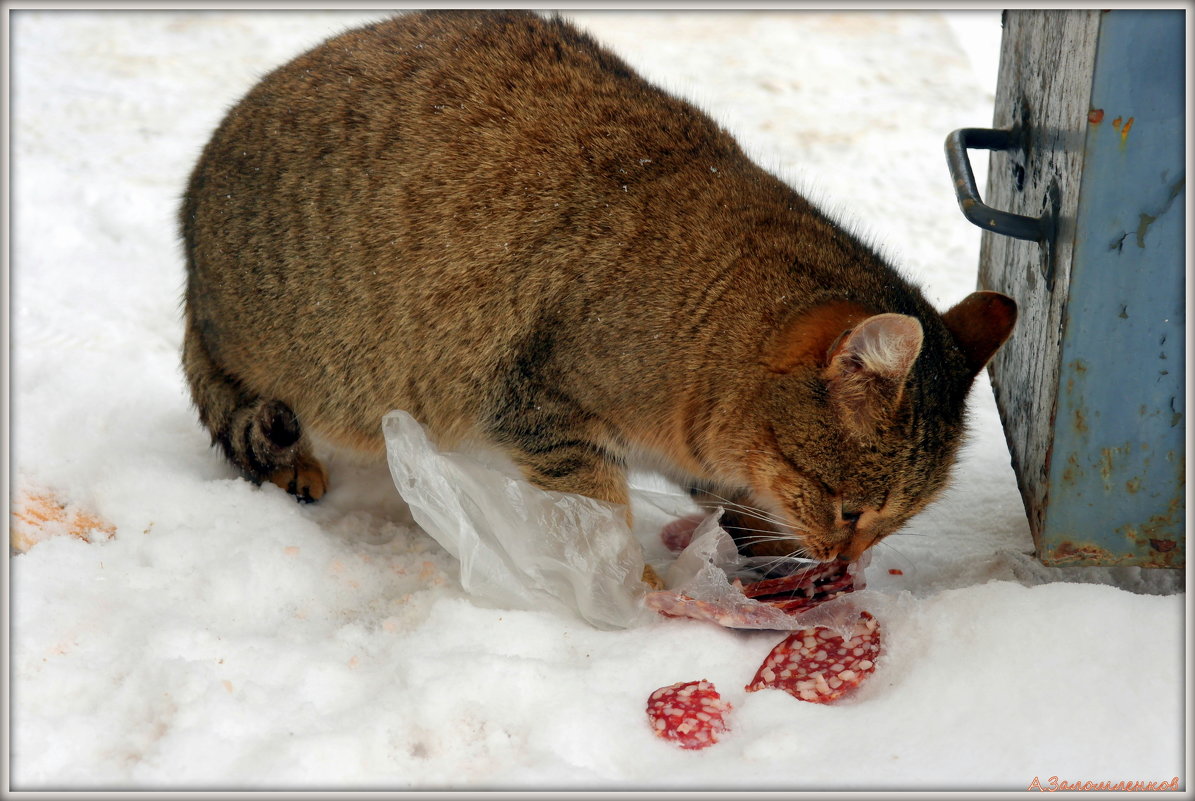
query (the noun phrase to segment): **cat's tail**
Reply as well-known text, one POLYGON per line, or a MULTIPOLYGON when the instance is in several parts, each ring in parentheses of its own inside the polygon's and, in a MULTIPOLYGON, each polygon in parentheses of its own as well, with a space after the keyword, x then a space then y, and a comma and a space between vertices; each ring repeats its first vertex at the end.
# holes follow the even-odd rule
POLYGON ((247 389, 242 382, 219 366, 213 358, 189 309, 186 316, 182 361, 192 400, 201 422, 210 432, 213 445, 218 445, 228 460, 254 482, 270 481, 305 501, 318 500, 326 490, 326 474, 319 462, 311 456, 298 419, 287 404, 279 400, 263 398, 247 389))

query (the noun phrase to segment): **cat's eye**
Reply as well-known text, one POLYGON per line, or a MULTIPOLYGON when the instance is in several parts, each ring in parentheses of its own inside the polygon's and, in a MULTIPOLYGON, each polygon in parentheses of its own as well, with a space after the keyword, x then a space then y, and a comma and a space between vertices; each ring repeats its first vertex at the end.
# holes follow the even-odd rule
POLYGON ((840 513, 844 522, 853 524, 858 522, 863 512, 854 510, 850 510, 843 508, 840 513))

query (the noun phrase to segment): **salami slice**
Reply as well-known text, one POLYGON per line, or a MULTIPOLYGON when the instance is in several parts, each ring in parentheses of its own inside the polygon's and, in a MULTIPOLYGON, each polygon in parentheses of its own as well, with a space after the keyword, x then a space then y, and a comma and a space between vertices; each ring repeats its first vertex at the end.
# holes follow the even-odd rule
POLYGON ((801 700, 817 703, 830 703, 856 687, 875 670, 875 662, 880 650, 880 634, 878 622, 868 612, 863 612, 846 639, 825 627, 806 628, 789 635, 770 652, 746 690, 755 691, 767 688, 780 689, 801 700))
POLYGON ((843 591, 848 592, 854 590, 854 578, 844 563, 833 562, 804 568, 788 576, 757 581, 743 585, 742 590, 746 597, 770 603, 790 600, 798 597, 820 601, 827 600, 843 591))
POLYGON ((703 679, 699 681, 683 682, 659 689, 652 693, 647 703, 647 715, 656 735, 675 744, 684 749, 702 749, 716 743, 720 735, 729 730, 724 717, 732 709, 732 705, 721 698, 713 684, 703 679))
POLYGON ((789 575, 756 581, 743 586, 744 595, 751 598, 759 598, 782 594, 790 594, 801 592, 806 595, 810 595, 828 583, 839 583, 850 580, 850 575, 846 572, 845 564, 839 562, 815 563, 799 568, 789 575))

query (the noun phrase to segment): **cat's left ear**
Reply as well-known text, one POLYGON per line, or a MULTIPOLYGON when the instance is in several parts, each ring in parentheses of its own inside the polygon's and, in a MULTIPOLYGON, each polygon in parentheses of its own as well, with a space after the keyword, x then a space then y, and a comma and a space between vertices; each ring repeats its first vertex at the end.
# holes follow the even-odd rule
POLYGON ((1003 294, 990 291, 979 291, 971 294, 943 314, 943 321, 964 354, 971 378, 978 374, 1011 334, 1017 318, 1017 307, 1015 301, 1003 294))
POLYGON ((924 330, 916 318, 901 314, 885 313, 869 317, 847 332, 832 350, 824 375, 831 403, 848 429, 858 435, 866 437, 876 430, 877 425, 889 417, 900 401, 908 375, 922 347, 924 330))

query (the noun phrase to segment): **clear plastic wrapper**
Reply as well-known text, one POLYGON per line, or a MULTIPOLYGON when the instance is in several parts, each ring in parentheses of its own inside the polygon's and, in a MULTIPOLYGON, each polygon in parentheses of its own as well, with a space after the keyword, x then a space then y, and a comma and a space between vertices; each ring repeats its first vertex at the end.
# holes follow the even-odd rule
MULTIPOLYGON (((850 593, 795 615, 745 596, 733 577, 751 578, 757 560, 739 554, 730 536, 718 526, 719 510, 700 521, 688 546, 677 556, 661 546, 659 534, 663 524, 694 509, 690 500, 632 481, 631 491, 635 528, 628 527, 623 508, 578 495, 540 490, 525 480, 504 456, 483 452, 440 452, 417 421, 404 411, 392 411, 382 420, 389 468, 397 490, 410 508, 414 521, 459 561, 462 588, 477 599, 510 608, 550 609, 578 615, 599 629, 628 628, 660 620, 660 613, 697 618, 732 627, 789 630, 812 624, 830 625, 855 611, 850 593), (666 590, 654 590, 642 581, 643 569, 649 562, 665 582, 666 590)), ((862 586, 860 567, 853 566, 856 590, 862 586)))
POLYGON ((648 593, 644 600, 648 607, 665 614, 710 621, 726 627, 775 630, 793 630, 815 625, 822 625, 836 629, 850 625, 860 610, 859 603, 864 585, 863 569, 870 560, 868 554, 845 568, 845 578, 852 588, 841 595, 817 603, 810 608, 794 614, 743 594, 743 584, 760 580, 760 566, 768 566, 771 572, 799 579, 803 571, 819 564, 797 559, 779 560, 773 557, 750 557, 740 554, 732 538, 718 524, 720 510, 702 521, 695 529, 691 543, 675 558, 664 574, 666 590, 648 593))

